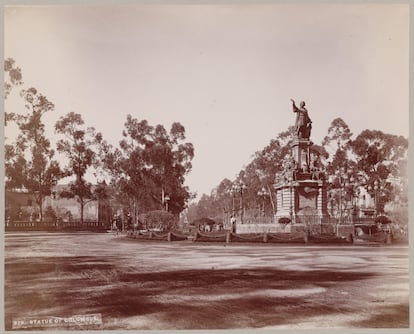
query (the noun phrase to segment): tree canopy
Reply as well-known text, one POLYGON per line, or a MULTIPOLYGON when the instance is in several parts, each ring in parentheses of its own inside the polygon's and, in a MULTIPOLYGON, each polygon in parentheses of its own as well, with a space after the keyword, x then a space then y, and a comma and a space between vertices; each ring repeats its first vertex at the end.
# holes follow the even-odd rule
MULTIPOLYGON (((56 121, 55 130, 61 137, 56 143, 47 138, 42 116, 55 110, 55 104, 34 87, 24 88, 22 72, 13 59, 9 58, 4 63, 6 99, 15 88, 21 85, 20 96, 27 112, 22 114, 6 113, 6 126, 10 123, 17 125, 19 132, 14 142, 5 144, 6 189, 24 189, 33 195, 38 206, 41 220, 43 216, 43 199, 51 194, 52 187, 64 176, 75 176, 68 188, 60 195, 77 199, 80 204, 82 218, 84 205, 89 201, 105 197, 106 185, 94 187, 88 177, 89 173, 107 180, 111 190, 111 199, 133 214, 159 210, 167 211, 176 216, 183 211, 194 196, 184 184, 185 178, 191 170, 194 153, 193 145, 186 141, 185 128, 180 122, 174 122, 168 130, 162 124, 152 125, 146 120, 127 115, 118 147, 111 145, 92 127, 86 127, 80 114, 71 112, 56 121), (62 171, 55 157, 55 146, 58 153, 66 157, 68 163, 62 171)), ((311 148, 311 161, 327 174, 332 190, 338 183, 340 174, 346 173, 360 187, 364 187, 370 195, 376 198, 377 211, 382 214, 386 204, 398 198, 400 202, 407 202, 408 140, 402 136, 387 134, 379 130, 366 129, 354 138, 350 128, 342 118, 335 118, 331 123, 321 145, 314 144, 311 148)), ((292 126, 271 139, 268 145, 255 153, 251 160, 240 171, 234 180, 225 178, 208 194, 203 195, 197 204, 191 204, 188 211, 189 221, 205 217, 215 219, 246 210, 252 210, 271 217, 275 211, 274 184, 279 180, 285 164, 289 162, 290 146, 295 130, 292 126)))
MULTIPOLYGON (((407 158, 408 140, 404 137, 384 133, 378 130, 364 130, 354 139, 350 128, 342 118, 337 118, 332 121, 327 134, 320 145, 315 144, 311 146, 311 159, 317 161, 317 166, 327 174, 326 179, 330 181, 331 199, 337 207, 341 201, 339 197, 339 193, 334 190, 344 186, 339 178, 343 174, 353 181, 352 188, 363 187, 376 201, 376 209, 378 213, 383 212, 385 204, 398 198, 406 200, 407 176, 407 158), (398 180, 398 185, 392 182, 390 178, 398 180)), ((241 182, 246 186, 243 192, 243 210, 256 210, 271 217, 275 212, 275 203, 273 186, 280 178, 290 151, 290 145, 293 138, 292 126, 286 131, 280 133, 265 147, 254 155, 249 163, 242 169, 234 180, 225 179, 208 195, 204 194, 198 202, 189 206, 188 217, 190 221, 199 219, 203 217, 223 217, 230 212, 232 205, 238 207, 241 199, 240 193, 232 191, 233 187, 241 182)), ((348 187, 345 192, 345 199, 352 200, 354 190, 348 187)))
POLYGON ((185 177, 191 169, 191 161, 194 155, 193 144, 185 142, 185 128, 178 122, 173 123, 169 132, 160 124, 153 126, 149 124, 147 120, 139 120, 128 115, 125 124, 125 128, 122 133, 122 139, 119 144, 119 148, 108 146, 102 150, 103 156, 102 160, 112 179, 112 183, 119 191, 127 197, 130 208, 137 206, 143 211, 166 209, 175 214, 181 213, 191 195, 188 188, 184 185, 185 177))
POLYGON ((42 117, 44 113, 54 110, 54 105, 47 97, 40 93, 33 87, 26 90, 22 90, 20 94, 28 111, 26 114, 15 116, 11 119, 16 122, 20 131, 14 143, 5 145, 5 157, 6 189, 25 189, 34 197, 39 210, 39 217, 41 222, 43 219, 43 201, 45 197, 51 194, 52 188, 63 175, 61 170, 57 161, 53 159, 55 153, 51 146, 50 140, 46 138, 45 131, 45 127, 42 121, 42 117))
POLYGON ((87 203, 97 198, 91 183, 85 179, 85 175, 90 167, 96 162, 97 155, 94 146, 98 144, 102 137, 100 133, 96 133, 94 128, 90 127, 85 129, 83 120, 80 114, 71 112, 62 117, 56 122, 55 129, 56 133, 63 135, 63 139, 57 140, 57 150, 65 155, 68 159, 68 164, 65 168, 65 176, 75 176, 75 180, 69 183, 69 188, 61 192, 59 195, 66 198, 76 198, 80 205, 81 219, 83 223, 84 208, 87 203))

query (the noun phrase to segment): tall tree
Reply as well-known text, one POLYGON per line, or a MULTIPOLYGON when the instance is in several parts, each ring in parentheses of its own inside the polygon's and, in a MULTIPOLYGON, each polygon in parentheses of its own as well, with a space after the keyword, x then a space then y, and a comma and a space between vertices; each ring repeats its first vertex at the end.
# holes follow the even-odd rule
POLYGON ((107 150, 104 161, 108 169, 111 169, 114 182, 124 194, 128 196, 131 208, 139 206, 140 211, 167 209, 176 215, 182 211, 191 195, 188 189, 184 184, 185 176, 191 169, 191 161, 194 155, 193 145, 185 142, 185 129, 179 122, 173 123, 168 133, 162 125, 151 126, 145 119, 140 121, 128 114, 123 133, 123 138, 120 142, 120 148, 107 150))
MULTIPOLYGON (((4 85, 4 98, 7 99, 13 87, 13 86, 17 86, 23 84, 21 69, 15 65, 15 61, 11 58, 7 58, 4 63, 4 79, 5 77, 4 85)), ((5 126, 7 126, 7 122, 12 120, 17 116, 13 113, 5 112, 5 126)))
POLYGON ((32 194, 39 209, 39 217, 42 222, 43 218, 43 199, 47 196, 51 194, 51 189, 63 175, 57 162, 53 160, 54 152, 50 146, 50 142, 45 135, 45 127, 41 120, 44 113, 54 109, 54 104, 48 100, 45 96, 37 92, 36 88, 31 88, 22 91, 20 95, 24 100, 28 113, 16 119, 20 132, 14 145, 6 145, 6 188, 24 188, 32 194))
POLYGON ((328 164, 327 171, 329 175, 334 175, 342 168, 346 168, 350 164, 349 155, 350 151, 349 144, 351 140, 352 134, 346 122, 341 118, 335 118, 331 123, 328 129, 328 134, 324 138, 322 142, 322 146, 328 154, 327 159, 328 164))
POLYGON ((395 193, 389 178, 391 176, 398 177, 404 173, 400 169, 408 157, 408 140, 404 137, 384 133, 377 130, 363 130, 351 144, 352 152, 356 155, 357 167, 362 177, 363 177, 367 188, 372 197, 376 199, 376 206, 377 212, 383 212, 385 204, 394 198, 395 193))
POLYGON ((328 134, 323 138, 322 145, 326 146, 335 143, 337 149, 343 149, 349 142, 352 136, 349 127, 346 123, 342 118, 335 118, 331 123, 328 129, 328 134))
POLYGON ((20 68, 15 65, 15 60, 11 58, 7 58, 5 61, 4 65, 5 79, 4 87, 5 91, 5 98, 7 98, 11 91, 13 86, 21 85, 23 83, 22 78, 22 73, 20 68))
POLYGON ((57 150, 62 153, 67 157, 69 162, 65 170, 65 176, 75 176, 75 180, 69 183, 69 189, 62 192, 59 196, 67 198, 76 198, 80 206, 81 224, 84 220, 84 206, 91 201, 96 200, 97 196, 94 191, 92 184, 85 179, 85 174, 95 161, 96 157, 96 152, 92 149, 102 138, 101 134, 96 132, 94 128, 90 127, 85 129, 83 120, 80 114, 71 112, 66 115, 61 117, 55 124, 55 129, 56 133, 64 135, 64 139, 60 139, 57 143, 57 150))
MULTIPOLYGON (((233 209, 233 198, 232 189, 233 183, 229 179, 225 178, 220 183, 213 191, 212 194, 214 196, 216 203, 214 203, 213 208, 216 208, 216 212, 212 217, 218 216, 222 214, 228 215, 232 213, 233 209)), ((203 217, 198 217, 201 218, 203 217)))

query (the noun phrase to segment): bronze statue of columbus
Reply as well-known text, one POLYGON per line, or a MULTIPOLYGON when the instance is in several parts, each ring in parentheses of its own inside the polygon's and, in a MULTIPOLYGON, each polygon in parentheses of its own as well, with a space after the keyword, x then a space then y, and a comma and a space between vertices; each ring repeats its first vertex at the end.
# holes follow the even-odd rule
POLYGON ((299 108, 296 106, 295 101, 291 99, 293 107, 293 112, 297 113, 296 117, 295 128, 295 132, 298 138, 301 139, 309 139, 310 137, 311 130, 312 126, 312 122, 305 107, 305 103, 304 101, 300 102, 300 106, 299 108))

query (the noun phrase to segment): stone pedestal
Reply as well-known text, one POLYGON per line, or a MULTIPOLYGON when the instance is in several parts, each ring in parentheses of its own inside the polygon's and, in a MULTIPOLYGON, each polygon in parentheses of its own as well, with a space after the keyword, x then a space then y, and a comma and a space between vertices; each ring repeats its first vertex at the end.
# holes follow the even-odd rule
POLYGON ((291 154, 294 159, 296 163, 296 174, 301 173, 306 178, 309 176, 304 174, 310 174, 310 147, 314 144, 310 140, 306 139, 300 139, 296 138, 291 145, 291 154))
POLYGON ((325 181, 308 179, 309 180, 294 180, 291 182, 283 182, 275 185, 277 209, 276 212, 276 221, 279 222, 280 218, 289 218, 292 224, 305 223, 315 223, 322 224, 328 216, 327 209, 327 194, 325 181))
POLYGON ((316 167, 312 165, 310 150, 312 143, 309 139, 300 139, 296 138, 291 145, 291 154, 292 162, 289 168, 284 171, 284 178, 274 186, 276 194, 276 209, 275 222, 285 222, 289 220, 292 225, 303 224, 306 228, 321 230, 321 225, 328 219, 327 204, 327 185, 323 175, 316 167))

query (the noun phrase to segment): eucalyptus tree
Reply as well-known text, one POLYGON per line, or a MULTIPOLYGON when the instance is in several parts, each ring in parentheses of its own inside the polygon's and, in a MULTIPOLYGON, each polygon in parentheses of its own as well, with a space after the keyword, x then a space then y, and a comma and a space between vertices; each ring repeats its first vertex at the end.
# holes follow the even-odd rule
POLYGON ((85 128, 83 119, 80 114, 71 112, 66 115, 61 117, 55 124, 55 132, 64 136, 57 141, 57 150, 66 156, 68 160, 68 165, 64 168, 65 176, 73 176, 76 178, 69 183, 69 188, 61 192, 59 195, 65 198, 76 198, 80 206, 81 224, 84 220, 84 208, 87 203, 97 199, 97 195, 94 190, 92 184, 86 180, 85 176, 88 171, 96 161, 97 155, 96 153, 97 149, 96 147, 102 139, 102 135, 96 132, 93 127, 85 128))
POLYGON ((133 208, 137 208, 142 212, 153 210, 166 209, 175 214, 181 213, 191 196, 188 187, 184 186, 185 177, 191 169, 191 161, 194 155, 193 144, 185 142, 185 128, 178 122, 173 123, 168 133, 162 125, 151 126, 146 120, 139 120, 128 115, 125 124, 125 128, 122 133, 122 139, 119 144, 119 148, 109 147, 104 154, 103 161, 112 178, 112 182, 124 198, 128 198, 129 206, 133 208))
POLYGON ((393 185, 390 179, 391 177, 405 179, 404 168, 408 158, 408 140, 402 136, 393 135, 384 133, 378 130, 363 130, 350 145, 350 146, 355 157, 357 168, 360 175, 364 180, 365 186, 372 197, 376 198, 376 207, 377 211, 382 212, 386 203, 394 199, 396 193, 393 185))
POLYGON ((4 97, 7 98, 11 91, 14 85, 15 86, 20 85, 23 83, 22 78, 22 73, 20 68, 15 65, 15 60, 11 58, 7 58, 4 63, 4 79, 5 77, 4 87, 5 91, 4 92, 4 97))
POLYGON ((352 134, 349 127, 345 121, 341 118, 335 118, 331 123, 328 129, 328 134, 323 138, 322 144, 326 151, 330 153, 328 158, 329 164, 327 167, 328 174, 333 175, 342 168, 346 168, 349 161, 349 157, 350 149, 349 145, 351 141, 352 134))
POLYGON ((26 90, 22 90, 20 94, 23 99, 28 110, 26 114, 14 118, 19 129, 18 135, 14 144, 9 144, 5 146, 5 160, 6 188, 11 189, 25 189, 33 196, 39 209, 39 216, 41 222, 43 219, 43 201, 45 197, 51 194, 51 189, 63 175, 61 170, 57 161, 53 159, 55 153, 45 135, 45 127, 42 121, 42 117, 46 112, 54 110, 54 104, 32 87, 26 90))
POLYGON ((227 178, 224 178, 220 183, 213 191, 212 194, 214 197, 213 209, 215 209, 215 213, 212 217, 217 216, 224 214, 226 216, 233 212, 234 200, 234 195, 232 187, 233 187, 233 182, 227 178))
POLYGON ((337 149, 344 149, 351 139, 352 135, 349 127, 346 123, 342 118, 335 118, 331 123, 328 129, 328 134, 324 137, 322 145, 330 145, 335 143, 337 149))
MULTIPOLYGON (((22 77, 22 73, 20 68, 15 65, 15 61, 11 58, 7 58, 4 63, 4 98, 7 99, 13 87, 23 84, 22 77)), ((8 122, 12 120, 17 116, 14 112, 5 112, 5 125, 6 127, 8 122)))

